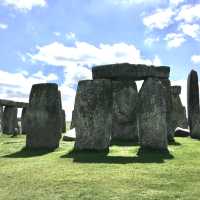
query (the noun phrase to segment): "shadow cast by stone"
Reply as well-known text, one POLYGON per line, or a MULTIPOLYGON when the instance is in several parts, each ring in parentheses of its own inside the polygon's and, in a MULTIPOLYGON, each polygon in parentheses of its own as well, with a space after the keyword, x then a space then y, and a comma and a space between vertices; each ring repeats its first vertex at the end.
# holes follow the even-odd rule
POLYGON ((177 146, 181 146, 182 144, 174 140, 174 141, 169 142, 168 144, 171 145, 177 146))
POLYGON ((40 156, 53 152, 56 149, 33 149, 25 148, 25 147, 23 148, 19 151, 14 153, 3 156, 3 157, 10 158, 26 158, 40 156))
POLYGON ((139 150, 137 156, 132 156, 134 157, 128 156, 110 156, 109 157, 108 152, 98 152, 92 151, 94 152, 88 151, 77 151, 73 150, 68 153, 68 154, 61 156, 61 158, 73 158, 73 161, 79 163, 101 163, 116 164, 120 164, 139 163, 163 163, 168 159, 172 159, 175 157, 165 150, 165 152, 151 151, 139 150))

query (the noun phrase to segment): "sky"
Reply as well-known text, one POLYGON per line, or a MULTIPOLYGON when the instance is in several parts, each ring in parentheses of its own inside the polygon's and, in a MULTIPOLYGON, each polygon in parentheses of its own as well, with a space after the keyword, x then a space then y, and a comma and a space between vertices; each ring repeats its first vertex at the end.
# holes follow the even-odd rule
POLYGON ((58 84, 62 94, 63 107, 66 112, 66 119, 70 121, 73 108, 77 85, 79 80, 86 79, 91 79, 91 70, 92 66, 96 65, 126 62, 137 64, 152 64, 157 66, 166 65, 171 67, 170 78, 172 85, 182 85, 182 90, 181 97, 183 105, 186 105, 186 82, 189 71, 193 69, 200 73, 200 0, 106 0, 0 0, 0 93, 2 99, 7 99, 28 102, 30 92, 32 84, 40 83, 53 82, 58 84))

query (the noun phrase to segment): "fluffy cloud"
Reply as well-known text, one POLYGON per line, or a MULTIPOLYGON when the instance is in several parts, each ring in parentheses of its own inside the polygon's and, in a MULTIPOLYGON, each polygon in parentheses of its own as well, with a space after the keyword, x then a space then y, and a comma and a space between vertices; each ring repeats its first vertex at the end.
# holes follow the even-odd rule
POLYGON ((8 27, 8 25, 3 23, 0 23, 0 29, 7 29, 8 27))
POLYGON ((172 23, 172 18, 175 14, 175 12, 170 8, 166 8, 168 9, 158 9, 152 14, 144 17, 143 20, 144 25, 152 29, 165 29, 163 28, 170 26, 168 25, 172 23))
POLYGON ((177 6, 185 1, 186 0, 169 0, 170 5, 174 5, 177 6))
POLYGON ((181 30, 184 34, 189 36, 195 39, 198 39, 200 35, 200 28, 199 24, 182 24, 179 26, 179 30, 181 30))
POLYGON ((32 8, 37 6, 39 7, 43 7, 47 4, 45 0, 0 0, 0 4, 1 3, 4 5, 11 6, 18 10, 23 11, 28 11, 32 9, 32 8))
POLYGON ((120 63, 124 62, 135 63, 143 63, 147 64, 162 65, 158 55, 151 59, 147 59, 142 56, 140 51, 133 45, 124 43, 110 44, 100 44, 99 46, 95 46, 89 43, 76 41, 73 46, 65 46, 64 44, 56 42, 43 46, 37 46, 37 53, 33 54, 27 54, 33 62, 42 62, 50 65, 59 66, 64 68, 65 77, 65 81, 60 87, 62 95, 63 102, 63 106, 66 111, 66 115, 67 120, 71 120, 71 113, 73 109, 75 95, 76 91, 76 87, 79 80, 84 79, 92 79, 91 68, 94 64, 95 65, 114 63, 120 63))
POLYGON ((195 20, 199 20, 200 18, 200 11, 199 13, 200 8, 200 4, 195 4, 197 5, 186 5, 182 6, 180 11, 176 17, 175 19, 178 21, 180 21, 181 20, 186 22, 189 23, 193 22, 195 20))
POLYGON ((194 55, 191 57, 191 61, 194 63, 200 63, 200 55, 194 55))
POLYGON ((148 46, 151 46, 155 43, 160 41, 159 37, 149 37, 144 40, 144 44, 148 46))
POLYGON ((180 46, 181 46, 182 43, 185 42, 185 39, 183 35, 184 34, 170 33, 168 34, 167 34, 165 38, 163 39, 167 41, 167 46, 170 48, 176 48, 180 46))

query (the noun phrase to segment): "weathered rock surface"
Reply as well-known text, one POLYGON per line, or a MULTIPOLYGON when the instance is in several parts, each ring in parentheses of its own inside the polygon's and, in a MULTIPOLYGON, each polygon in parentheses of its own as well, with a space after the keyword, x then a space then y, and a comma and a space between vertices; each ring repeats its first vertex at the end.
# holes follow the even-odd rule
POLYGON ((172 104, 171 119, 171 125, 173 132, 174 132, 177 127, 180 127, 187 130, 188 126, 186 115, 186 110, 184 106, 183 106, 180 98, 179 95, 181 92, 181 87, 179 86, 172 86, 171 89, 172 104))
POLYGON ((2 132, 5 134, 16 134, 17 130, 18 130, 17 115, 17 108, 12 106, 5 106, 2 119, 2 132))
POLYGON ((134 140, 138 140, 138 134, 137 119, 136 108, 138 99, 138 95, 136 83, 133 81, 112 81, 113 100, 112 121, 112 139, 129 140, 129 139, 134 140))
POLYGON ((22 109, 21 120, 21 132, 22 134, 26 134, 27 133, 28 125, 29 125, 26 118, 26 114, 27 108, 26 107, 22 109))
POLYGON ((28 105, 28 103, 22 102, 17 102, 9 100, 0 99, 0 106, 7 106, 21 108, 29 106, 28 105))
POLYGON ((141 148, 144 149, 148 148, 152 149, 163 150, 167 150, 167 143, 168 145, 167 136, 167 131, 166 114, 167 110, 166 99, 165 94, 166 90, 163 85, 162 82, 156 79, 152 78, 147 78, 144 82, 141 89, 140 88, 139 97, 138 111, 139 123, 139 140, 141 148))
POLYGON ((200 118, 199 99, 199 92, 198 79, 198 75, 196 71, 192 70, 189 75, 188 77, 187 84, 187 99, 188 117, 188 122, 190 129, 191 137, 200 139, 200 121, 199 123, 200 118))
POLYGON ((165 66, 158 67, 152 66, 142 65, 138 64, 120 63, 122 64, 114 64, 98 66, 92 68, 93 79, 100 79, 105 78, 103 79, 122 80, 129 80, 127 79, 134 80, 143 80, 149 77, 153 77, 162 78, 168 79, 170 71, 170 68, 165 66))
POLYGON ((76 133, 75 149, 82 150, 86 149, 89 150, 104 150, 109 148, 110 141, 111 137, 112 121, 112 90, 111 81, 102 79, 100 80, 91 80, 79 81, 76 95, 74 111, 73 113, 74 117, 74 122, 76 133))
POLYGON ((66 121, 65 114, 65 110, 62 109, 61 114, 61 120, 62 124, 61 122, 62 129, 62 133, 65 133, 66 131, 66 121))
POLYGON ((180 127, 177 127, 175 130, 175 136, 178 137, 188 137, 190 135, 190 131, 188 129, 184 129, 180 127))
POLYGON ((58 88, 57 84, 49 83, 44 84, 36 84, 32 86, 31 92, 29 100, 29 106, 26 112, 26 117, 28 125, 26 141, 26 147, 34 149, 36 148, 51 149, 57 148, 59 145, 59 141, 61 137, 61 115, 60 102, 58 88))

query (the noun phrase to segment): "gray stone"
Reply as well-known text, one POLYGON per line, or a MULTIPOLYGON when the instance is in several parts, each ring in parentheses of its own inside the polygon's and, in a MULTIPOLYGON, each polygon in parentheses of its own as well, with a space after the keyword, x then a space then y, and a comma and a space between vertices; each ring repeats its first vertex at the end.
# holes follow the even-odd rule
POLYGON ((188 137, 190 135, 190 131, 188 129, 184 129, 180 127, 177 127, 175 130, 175 136, 178 137, 188 137))
POLYGON ((138 95, 136 83, 133 81, 112 81, 113 99, 112 121, 112 139, 129 140, 133 140, 137 141, 138 139, 138 133, 137 120, 136 107, 138 99, 138 95))
POLYGON ((111 137, 112 121, 112 114, 111 116, 112 108, 112 92, 111 81, 102 79, 100 80, 91 80, 79 81, 75 100, 74 113, 75 118, 74 122, 76 133, 75 149, 82 150, 105 150, 109 148, 110 141, 111 137))
POLYGON ((123 63, 119 63, 121 64, 116 64, 97 66, 92 68, 92 71, 93 79, 100 79, 105 78, 103 79, 122 80, 143 80, 149 77, 165 78, 166 79, 169 77, 170 69, 169 67, 163 66, 159 67, 135 64, 123 63))
POLYGON ((196 71, 192 70, 189 75, 188 77, 187 84, 187 99, 188 117, 188 122, 190 129, 191 137, 200 139, 200 128, 199 124, 200 124, 199 120, 200 118, 199 99, 199 92, 198 79, 198 75, 196 71))
POLYGON ((171 89, 172 104, 171 117, 171 126, 174 132, 177 127, 180 127, 187 130, 188 126, 186 115, 186 110, 184 106, 183 106, 180 98, 179 95, 181 91, 181 87, 179 86, 172 86, 171 89))
POLYGON ((148 148, 152 149, 161 150, 167 150, 167 143, 168 145, 167 136, 167 131, 166 114, 167 110, 165 93, 166 91, 161 81, 158 80, 153 78, 149 78, 144 81, 144 82, 139 92, 138 114, 139 122, 139 140, 141 148, 142 149, 148 148))
POLYGON ((21 120, 21 132, 22 134, 26 134, 28 129, 28 125, 29 125, 26 118, 26 114, 27 108, 26 107, 22 109, 21 120))
POLYGON ((28 103, 23 102, 19 102, 8 100, 0 99, 0 106, 7 106, 21 108, 29 106, 28 105, 28 103))
POLYGON ((57 84, 49 83, 44 84, 37 84, 33 85, 31 91, 29 101, 29 106, 26 112, 26 118, 28 126, 26 137, 26 147, 28 148, 35 149, 39 148, 46 149, 53 149, 59 147, 59 141, 61 137, 61 119, 60 98, 57 84))
POLYGON ((5 134, 15 134, 16 130, 17 127, 18 129, 17 116, 17 108, 12 106, 5 106, 2 119, 2 132, 5 134))

